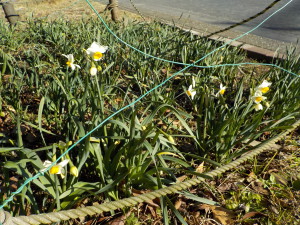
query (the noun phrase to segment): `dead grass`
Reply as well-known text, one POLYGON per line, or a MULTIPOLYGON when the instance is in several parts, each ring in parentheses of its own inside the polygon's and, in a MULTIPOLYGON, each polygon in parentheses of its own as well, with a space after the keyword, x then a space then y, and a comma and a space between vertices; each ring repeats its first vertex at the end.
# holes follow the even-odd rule
MULTIPOLYGON (((24 21, 28 19, 37 19, 46 18, 50 20, 61 18, 71 20, 84 18, 91 17, 96 17, 96 15, 88 5, 85 1, 71 0, 17 0, 14 4, 15 12, 20 15, 21 21, 24 21)), ((125 20, 129 18, 136 20, 142 19, 137 15, 120 9, 120 18, 125 20)), ((93 5, 98 12, 103 12, 110 18, 110 13, 108 10, 104 11, 107 6, 95 1, 91 1, 93 5)), ((0 19, 6 20, 4 14, 5 13, 0 9, 0 19)))

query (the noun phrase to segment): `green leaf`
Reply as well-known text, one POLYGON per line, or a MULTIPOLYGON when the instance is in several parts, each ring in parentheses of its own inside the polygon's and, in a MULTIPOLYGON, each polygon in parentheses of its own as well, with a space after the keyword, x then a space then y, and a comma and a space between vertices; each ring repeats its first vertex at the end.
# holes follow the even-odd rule
POLYGON ((8 148, 0 148, 0 153, 8 152, 12 151, 16 151, 21 150, 24 148, 14 147, 10 147, 8 148))
POLYGON ((94 183, 86 182, 78 182, 73 185, 66 191, 62 193, 59 197, 61 199, 65 198, 69 196, 76 196, 74 197, 80 196, 84 193, 90 191, 90 190, 94 190, 98 189, 101 183, 99 182, 94 183))
POLYGON ((182 192, 178 192, 187 198, 199 202, 211 205, 219 205, 218 203, 209 199, 203 198, 195 195, 188 192, 184 192, 186 191, 182 192))
POLYGON ((168 197, 165 197, 166 200, 168 205, 172 211, 179 220, 181 223, 181 224, 185 225, 189 225, 187 223, 179 212, 175 207, 168 197))
POLYGON ((42 120, 43 108, 45 103, 45 99, 43 96, 42 98, 39 105, 38 116, 38 126, 42 139, 44 144, 46 145, 46 143, 43 135, 42 128, 42 120))
POLYGON ((223 165, 219 163, 210 159, 205 158, 194 154, 182 152, 182 154, 190 156, 201 161, 203 161, 213 165, 217 167, 219 167, 223 165))
POLYGON ((52 132, 47 130, 43 128, 33 124, 27 121, 22 120, 22 122, 23 122, 32 127, 32 128, 39 129, 41 133, 42 132, 47 133, 48 134, 55 135, 57 134, 52 133, 52 132))
POLYGON ((189 167, 192 166, 182 160, 177 158, 165 155, 161 155, 161 156, 163 159, 171 161, 181 165, 185 167, 189 167))
POLYGON ((128 174, 130 172, 127 172, 119 176, 112 182, 106 185, 102 188, 94 193, 95 195, 105 192, 114 187, 121 181, 125 179, 125 178, 128 174))

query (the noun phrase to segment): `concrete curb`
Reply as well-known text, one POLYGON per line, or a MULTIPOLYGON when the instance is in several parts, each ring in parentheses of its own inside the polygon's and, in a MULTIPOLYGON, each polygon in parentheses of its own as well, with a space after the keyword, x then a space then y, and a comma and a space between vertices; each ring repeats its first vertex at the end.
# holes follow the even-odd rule
MULTIPOLYGON (((275 60, 284 60, 288 57, 285 54, 279 53, 276 51, 269 50, 243 42, 239 41, 232 41, 232 39, 223 37, 218 35, 211 35, 213 36, 205 35, 198 31, 193 30, 189 29, 179 26, 175 26, 176 27, 184 31, 189 32, 200 37, 205 37, 213 41, 221 42, 226 43, 230 43, 227 45, 234 47, 238 47, 242 49, 246 52, 247 56, 253 59, 269 63, 275 60)), ((160 23, 161 22, 169 26, 173 26, 174 27, 174 25, 169 22, 164 20, 165 19, 160 19, 160 23)))
MULTIPOLYGON (((249 44, 238 41, 234 41, 231 40, 233 39, 225 38, 217 35, 213 35, 209 37, 207 37, 211 40, 216 41, 220 41, 226 43, 232 41, 228 46, 238 47, 242 49, 247 52, 248 57, 263 61, 270 62, 275 59, 283 60, 286 59, 286 55, 273 51, 259 47, 249 44)), ((190 33, 200 36, 204 36, 199 33, 199 32, 191 30, 190 33)))
MULTIPOLYGON (((237 41, 233 41, 228 45, 235 47, 239 47, 245 51, 246 51, 248 56, 255 59, 264 60, 269 62, 273 60, 274 59, 278 59, 283 60, 287 57, 286 56, 285 54, 278 53, 275 51, 273 51, 259 47, 245 43, 237 41)), ((225 43, 227 43, 231 41, 232 39, 222 37, 217 35, 214 35, 208 38, 215 41, 221 41, 225 43)), ((199 32, 194 32, 194 31, 191 33, 198 33, 199 36, 199 32)))

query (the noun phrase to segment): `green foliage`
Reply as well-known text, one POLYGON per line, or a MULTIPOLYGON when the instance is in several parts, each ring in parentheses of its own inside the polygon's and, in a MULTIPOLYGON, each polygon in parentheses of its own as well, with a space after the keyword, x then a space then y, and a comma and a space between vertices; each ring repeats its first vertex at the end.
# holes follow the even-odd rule
POLYGON ((136 218, 135 214, 131 213, 129 217, 126 218, 125 225, 140 225, 140 221, 139 223, 137 216, 136 218))
POLYGON ((265 208, 263 207, 262 209, 262 201, 263 199, 261 195, 248 190, 247 189, 245 186, 242 190, 234 191, 232 191, 230 192, 231 198, 227 199, 226 202, 226 207, 231 210, 235 210, 242 207, 245 211, 246 213, 250 211, 260 211, 265 208))

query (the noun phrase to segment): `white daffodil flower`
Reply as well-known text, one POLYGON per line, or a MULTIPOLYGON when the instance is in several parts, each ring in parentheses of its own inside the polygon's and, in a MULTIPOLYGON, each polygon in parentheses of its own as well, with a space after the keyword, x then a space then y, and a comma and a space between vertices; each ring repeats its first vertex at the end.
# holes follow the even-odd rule
POLYGON ((192 85, 190 85, 187 91, 186 90, 187 95, 191 97, 192 101, 193 100, 195 95, 196 95, 196 90, 194 89, 196 85, 194 78, 192 78, 192 85))
POLYGON ((256 91, 254 95, 253 97, 252 95, 252 100, 257 104, 259 104, 267 98, 263 96, 262 93, 263 92, 257 91, 256 91))
MULTIPOLYGON (((63 178, 65 171, 63 167, 64 167, 68 164, 69 160, 70 159, 65 159, 67 160, 64 160, 58 164, 51 167, 49 171, 50 174, 61 174, 63 178)), ((48 160, 47 160, 43 163, 44 169, 41 170, 41 172, 45 171, 47 168, 51 166, 52 162, 48 160)))
POLYGON ((262 82, 263 83, 259 85, 256 89, 256 91, 259 91, 263 93, 263 94, 269 91, 270 88, 269 87, 272 83, 265 80, 262 82))
POLYGON ((220 89, 217 94, 217 96, 220 95, 224 95, 225 91, 227 87, 225 86, 222 85, 224 84, 220 84, 220 89))
POLYGON ((94 61, 98 61, 103 57, 103 53, 107 52, 108 46, 104 46, 97 44, 99 43, 93 42, 90 47, 86 50, 86 52, 94 61))
POLYGON ((69 60, 65 63, 70 67, 71 67, 72 70, 75 70, 76 67, 81 68, 79 65, 75 64, 74 63, 74 58, 73 54, 67 54, 69 55, 61 54, 69 60))
POLYGON ((257 111, 264 109, 263 108, 262 104, 258 103, 260 104, 255 104, 254 108, 256 112, 257 111))

